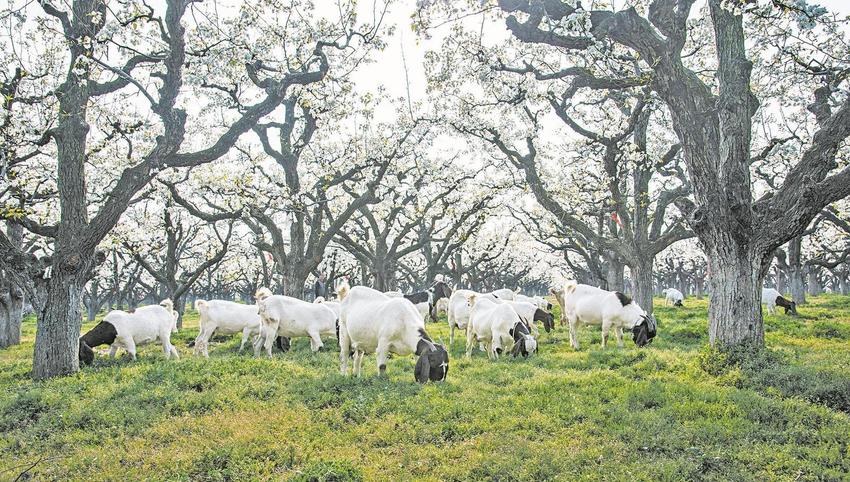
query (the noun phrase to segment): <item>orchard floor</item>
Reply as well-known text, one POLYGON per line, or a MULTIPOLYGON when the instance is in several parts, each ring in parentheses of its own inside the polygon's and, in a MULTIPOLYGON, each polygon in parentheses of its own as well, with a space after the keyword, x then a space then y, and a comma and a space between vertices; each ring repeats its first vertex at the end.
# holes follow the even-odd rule
MULTIPOLYGON (((122 355, 113 361, 99 354, 94 365, 73 376, 37 383, 28 380, 36 323, 26 321, 22 346, 0 351, 0 480, 137 480, 801 480, 849 480, 850 471, 850 298, 827 294, 800 308, 801 318, 766 316, 767 353, 745 363, 707 349, 706 301, 687 299, 685 309, 666 308, 656 299, 660 333, 651 347, 638 350, 628 338, 625 349, 600 350, 601 330, 589 327, 580 331, 581 351, 571 349, 566 328, 541 337, 540 354, 527 360, 503 358, 491 363, 481 351, 465 360, 462 340, 454 340, 448 382, 421 386, 413 382, 413 357, 395 357, 388 362, 388 378, 378 378, 373 355, 366 358, 362 380, 340 377, 335 340, 326 341, 326 351, 312 355, 307 340, 296 340, 290 352, 262 358, 237 353, 238 336, 212 347, 210 360, 192 356, 185 343, 197 334, 197 315, 188 314, 186 328, 173 338, 183 357, 178 361, 165 361, 159 344, 142 347, 137 363, 122 355)), ((434 338, 448 339, 446 323, 427 325, 434 338)))

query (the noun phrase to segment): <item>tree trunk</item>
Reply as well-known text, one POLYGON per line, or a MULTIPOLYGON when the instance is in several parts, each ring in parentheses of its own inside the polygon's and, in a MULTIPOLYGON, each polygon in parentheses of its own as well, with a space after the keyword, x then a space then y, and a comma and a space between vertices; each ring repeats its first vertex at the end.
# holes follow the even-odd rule
POLYGON ((697 299, 702 299, 704 295, 704 290, 705 278, 701 277, 697 277, 694 281, 695 295, 697 299))
POLYGON ((397 289, 397 283, 395 275, 395 265, 386 261, 383 262, 377 261, 374 267, 374 272, 375 276, 373 288, 379 291, 388 291, 397 289))
POLYGON ((633 285, 633 297, 640 307, 648 313, 653 313, 653 259, 633 263, 630 267, 633 285))
POLYGON ((87 315, 87 321, 92 322, 96 319, 97 311, 97 306, 94 300, 92 300, 86 305, 87 315))
POLYGON ((614 255, 607 258, 607 266, 606 279, 607 287, 602 287, 611 291, 624 291, 624 264, 614 255))
POLYGON ((80 282, 78 273, 61 270, 63 264, 61 258, 55 265, 48 286, 45 303, 39 315, 34 352, 33 369, 33 378, 41 379, 73 373, 79 370, 78 351, 78 343, 82 322, 82 303, 84 282, 80 282))
MULTIPOLYGON (((0 292, 0 349, 20 344, 23 306, 23 290, 9 277, 5 276, 0 272, 0 292)), ((21 248, 23 227, 16 222, 7 221, 7 236, 11 244, 17 248, 21 248)))
POLYGON ((848 276, 846 273, 842 273, 839 277, 839 290, 841 295, 846 295, 850 294, 850 283, 848 283, 848 276))
POLYGON ((757 255, 735 245, 733 240, 725 243, 717 243, 713 245, 713 250, 708 254, 710 270, 709 285, 711 296, 709 307, 709 335, 711 345, 725 347, 751 343, 755 346, 764 346, 764 331, 761 307, 761 291, 764 273, 764 256, 757 255))
POLYGON ((818 275, 817 269, 812 266, 810 266, 807 271, 808 271, 807 276, 808 280, 807 285, 809 295, 816 296, 822 293, 822 289, 818 275))
POLYGON ((776 290, 783 294, 787 292, 787 288, 786 275, 785 271, 781 269, 777 269, 776 276, 776 290))
POLYGON ((303 299, 304 293, 304 285, 309 274, 309 270, 300 269, 296 266, 284 267, 283 273, 281 273, 283 281, 283 295, 293 297, 299 299, 303 299))
POLYGON ((792 299, 795 302, 799 305, 806 304, 805 291, 805 284, 803 276, 803 270, 801 260, 801 249, 802 237, 798 236, 789 241, 788 258, 789 273, 788 274, 792 299))

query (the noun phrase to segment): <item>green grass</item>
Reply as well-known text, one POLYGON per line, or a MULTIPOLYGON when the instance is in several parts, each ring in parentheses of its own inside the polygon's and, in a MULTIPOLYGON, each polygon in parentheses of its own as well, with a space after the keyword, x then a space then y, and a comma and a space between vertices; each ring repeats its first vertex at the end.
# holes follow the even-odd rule
MULTIPOLYGON (((137 363, 121 356, 112 361, 100 354, 94 365, 73 376, 37 383, 28 379, 35 328, 32 319, 24 323, 25 344, 0 353, 0 480, 12 480, 22 472, 36 480, 446 480, 847 480, 850 469, 850 299, 830 294, 799 308, 803 317, 767 316, 767 352, 749 361, 707 349, 706 302, 688 299, 684 309, 665 308, 658 299, 659 336, 649 348, 638 350, 629 339, 625 349, 600 350, 600 329, 591 327, 580 330, 581 352, 570 349, 565 327, 541 337, 540 354, 527 360, 502 359, 491 363, 480 351, 467 361, 459 339, 452 349, 448 382, 421 386, 413 382, 413 357, 395 357, 388 362, 388 378, 377 378, 374 356, 365 359, 363 380, 340 377, 335 341, 326 341, 328 351, 313 355, 306 339, 295 340, 291 352, 257 360, 250 353, 237 354, 238 336, 212 347, 210 360, 192 356, 185 343, 196 335, 197 317, 189 313, 186 328, 173 338, 183 357, 178 361, 166 361, 158 344, 142 347, 137 363)), ((427 326, 433 337, 448 340, 445 322, 427 326)))

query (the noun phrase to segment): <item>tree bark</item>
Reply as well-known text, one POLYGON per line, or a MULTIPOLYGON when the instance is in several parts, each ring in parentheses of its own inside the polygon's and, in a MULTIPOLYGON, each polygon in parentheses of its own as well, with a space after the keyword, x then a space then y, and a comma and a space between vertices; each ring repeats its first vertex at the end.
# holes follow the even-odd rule
POLYGON ((789 241, 788 256, 789 277, 791 296, 793 301, 800 305, 806 304, 805 289, 805 284, 803 274, 803 267, 801 261, 801 249, 802 237, 798 236, 789 241))
POLYGON ((809 266, 807 270, 807 287, 809 295, 816 296, 822 293, 822 289, 818 275, 817 269, 813 266, 809 266))
POLYGON ((653 269, 652 260, 643 260, 632 263, 630 266, 633 284, 633 297, 640 307, 648 313, 653 313, 653 269))
POLYGON ((283 281, 283 294, 292 297, 299 299, 303 299, 304 293, 304 286, 310 270, 301 269, 296 266, 290 265, 284 267, 281 274, 283 281))
POLYGON ((606 261, 607 265, 606 280, 607 286, 602 288, 613 291, 624 291, 624 265, 615 254, 611 254, 606 261))
MULTIPOLYGON (((23 292, 12 277, 0 271, 0 308, 0 349, 20 344, 23 303, 23 292)), ((22 236, 23 228, 19 223, 7 220, 7 235, 11 244, 19 249, 22 243, 22 236)))
POLYGON ((711 292, 711 301, 709 305, 709 331, 710 343, 714 346, 734 346, 744 344, 752 344, 756 346, 762 346, 764 342, 764 331, 761 307, 761 291, 765 269, 764 256, 749 251, 744 247, 739 247, 733 242, 715 244, 708 254, 710 270, 709 285, 711 292))
MULTIPOLYGON (((61 261, 54 268, 49 283, 45 302, 39 315, 34 354, 32 378, 41 379, 73 373, 79 370, 78 351, 78 343, 82 322, 82 303, 84 282, 78 271, 66 271, 63 267, 67 264, 61 261)), ((71 264, 79 258, 72 254, 70 260, 71 264)))
POLYGON ((787 286, 786 275, 785 271, 781 269, 777 269, 776 276, 776 290, 783 294, 787 292, 787 286))

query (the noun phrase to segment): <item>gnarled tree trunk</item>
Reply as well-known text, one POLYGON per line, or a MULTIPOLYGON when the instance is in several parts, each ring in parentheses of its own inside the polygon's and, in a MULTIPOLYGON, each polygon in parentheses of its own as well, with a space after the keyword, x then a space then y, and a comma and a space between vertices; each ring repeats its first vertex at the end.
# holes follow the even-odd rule
POLYGON ((709 317, 712 321, 708 329, 711 345, 732 346, 743 344, 764 345, 764 332, 761 305, 761 292, 765 269, 764 254, 750 252, 746 247, 737 246, 734 242, 714 244, 708 253, 710 270, 709 285, 711 292, 711 298, 709 306, 709 317))
POLYGON ((79 370, 78 351, 78 340, 82 324, 82 311, 83 293, 86 277, 93 261, 93 253, 60 255, 69 251, 57 249, 51 276, 48 282, 45 298, 33 304, 38 314, 38 327, 35 344, 32 376, 36 379, 40 379, 73 373, 79 370))
POLYGON ((630 266, 633 284, 633 298, 639 305, 643 309, 648 313, 653 313, 653 273, 652 258, 647 262, 646 260, 632 263, 630 266))
MULTIPOLYGON (((0 270, 0 349, 20 344, 21 338, 21 329, 23 305, 23 292, 13 278, 0 270)), ((23 229, 20 224, 12 221, 7 221, 7 235, 11 244, 17 248, 21 246, 23 229)))

